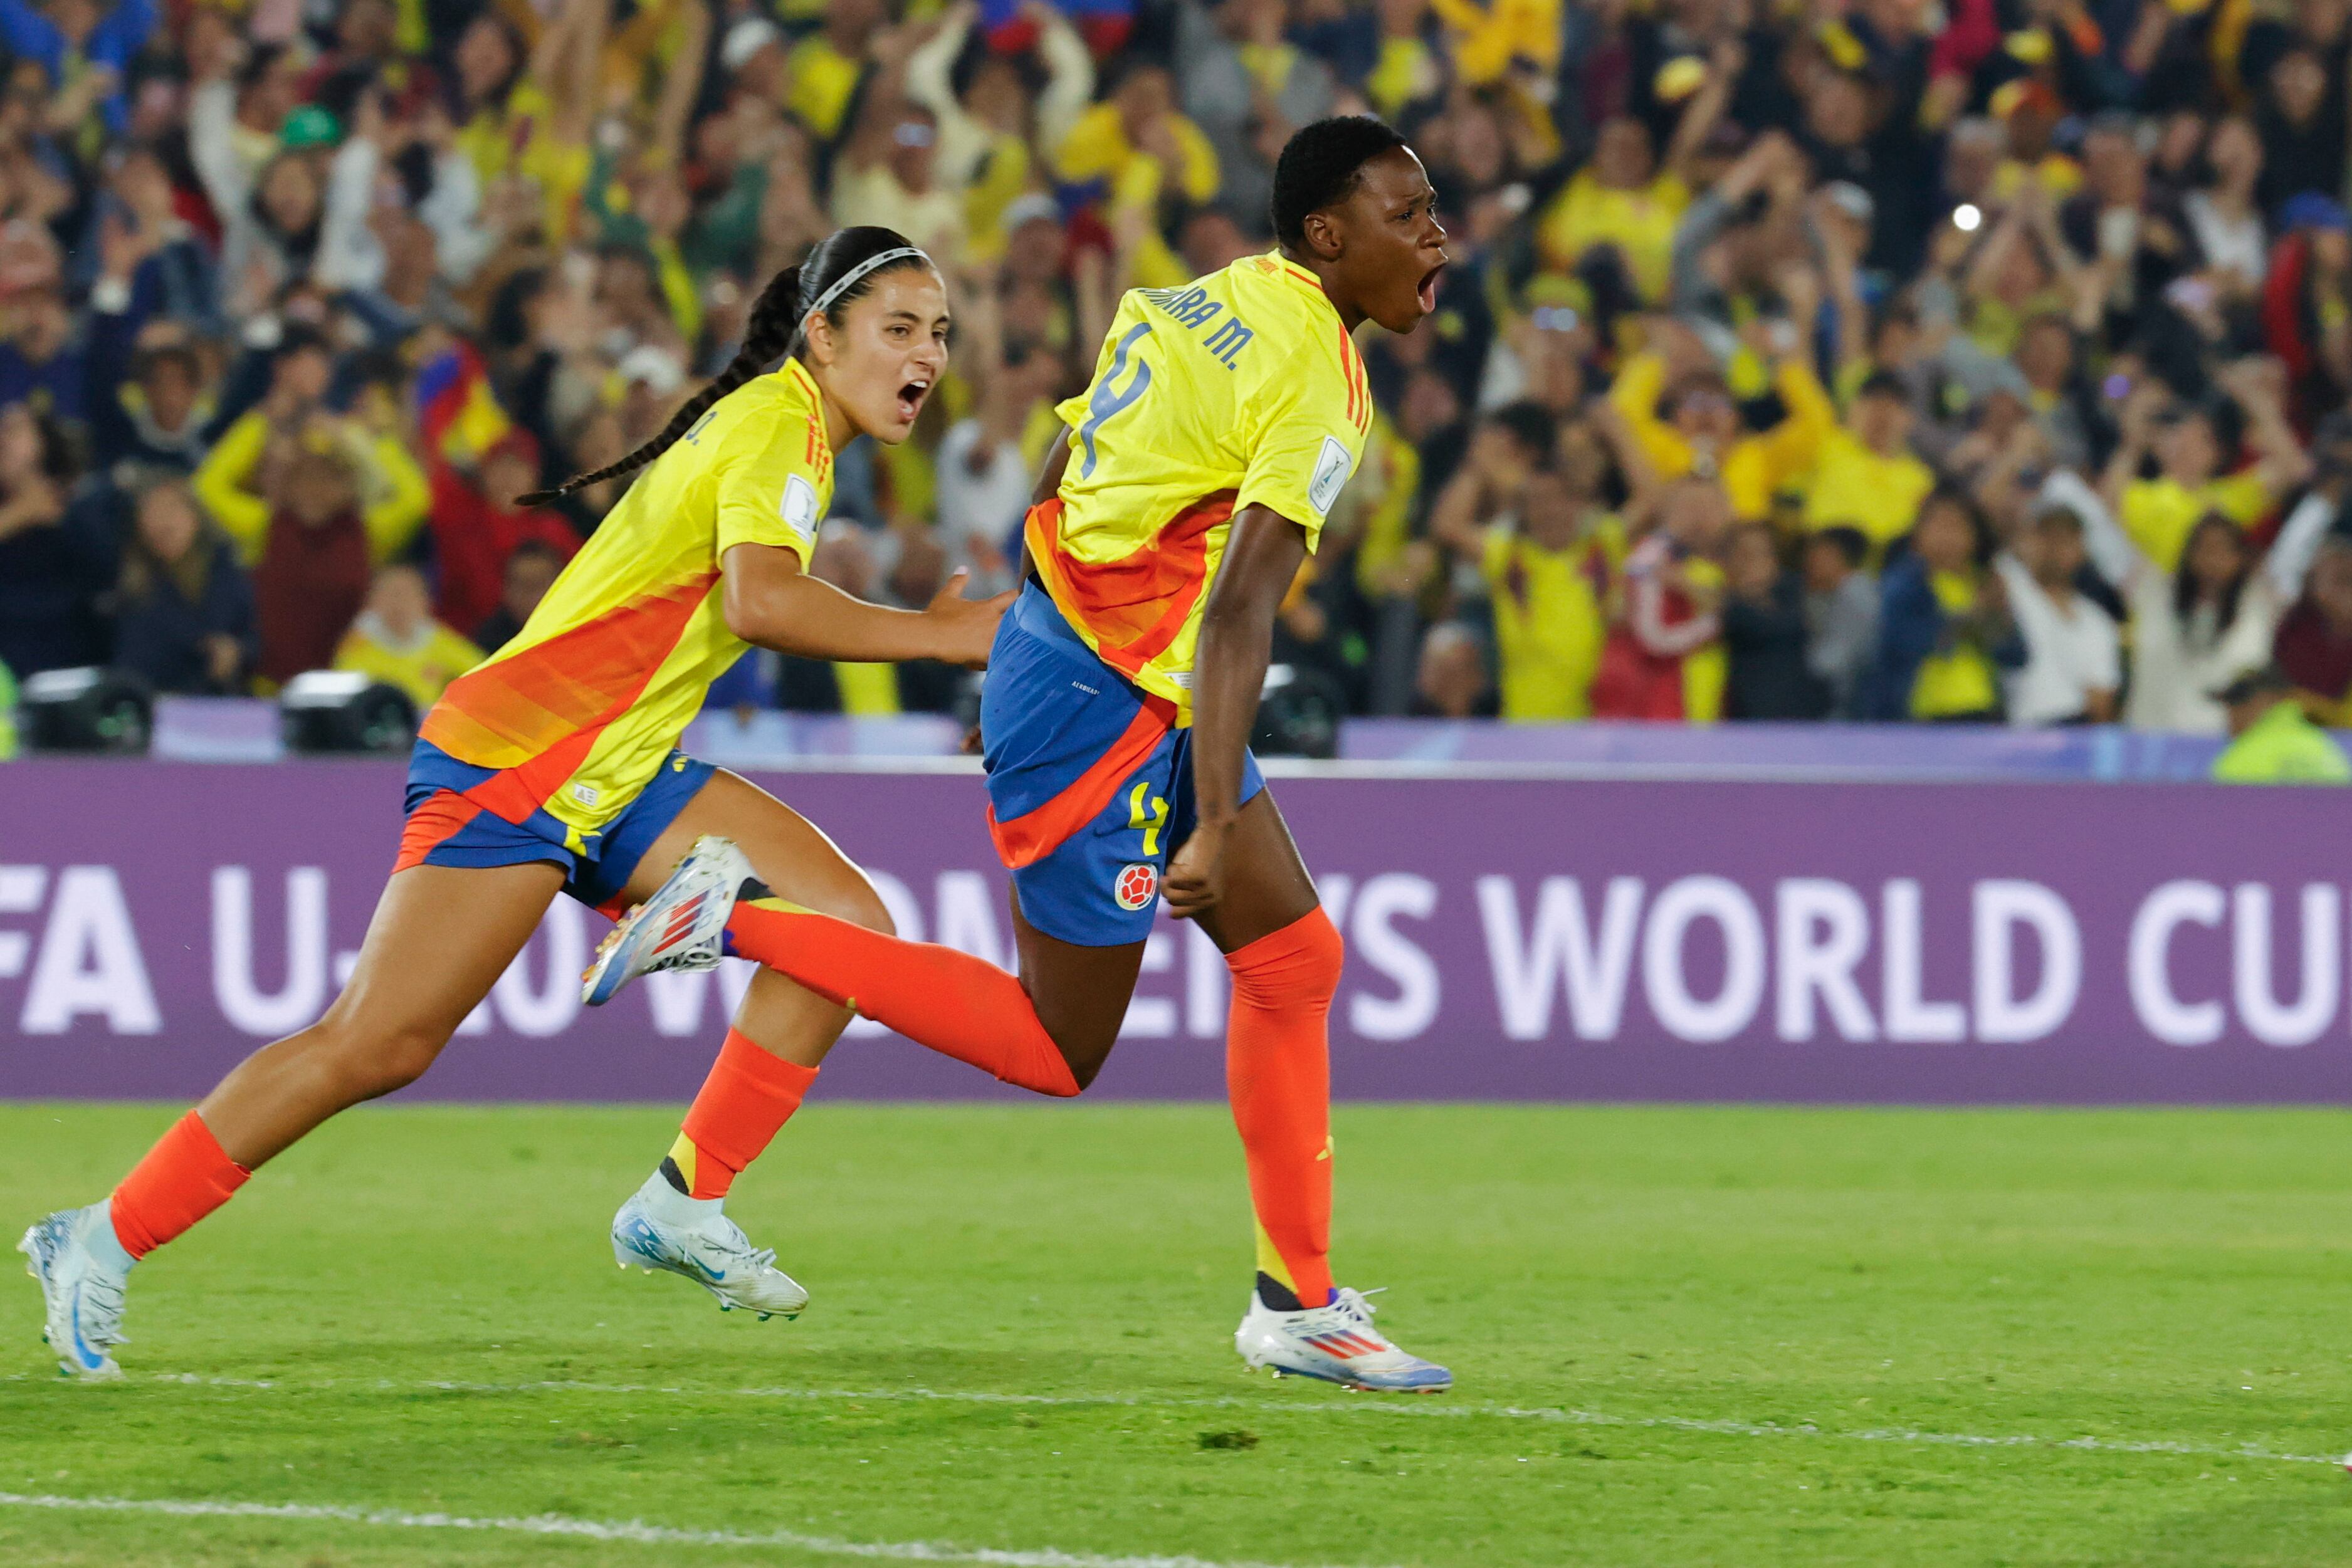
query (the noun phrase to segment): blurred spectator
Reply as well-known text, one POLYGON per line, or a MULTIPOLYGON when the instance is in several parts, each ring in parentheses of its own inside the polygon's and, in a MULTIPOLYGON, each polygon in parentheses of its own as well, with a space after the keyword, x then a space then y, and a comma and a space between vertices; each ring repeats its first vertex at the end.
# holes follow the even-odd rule
POLYGON ((2078 470, 2088 466, 2092 447, 2092 418, 2085 411, 2086 397, 2078 371, 2076 335, 2071 323, 2062 316, 2045 313, 2030 319, 2022 329, 2015 356, 2023 402, 2057 462, 2078 470))
POLYGON ((2342 16, 2322 13, 2324 28, 2332 19, 2335 37, 2310 40, 2295 38, 2273 57, 2262 78, 2253 120, 2265 154, 2260 190, 2265 210, 2276 210, 2299 194, 2311 192, 2343 192, 2345 185, 2347 120, 2342 57, 2342 16))
POLYGON ((1458 622, 1447 622, 1433 626, 1421 644, 1412 712, 1420 716, 1456 719, 1493 716, 1497 709, 1483 652, 1475 631, 1458 622))
MULTIPOLYGON (((1050 407, 1063 376, 1062 361, 1044 346, 1023 340, 1005 340, 996 300, 982 287, 959 325, 961 354, 977 383, 977 406, 948 430, 939 445, 936 471, 938 537, 955 564, 973 573, 970 592, 992 594, 1012 585, 1012 557, 1030 500, 1036 470, 1060 425, 1050 407)), ((1040 214, 1052 209, 1050 202, 1039 197, 1027 211, 1040 214)))
POLYGON ((1564 470, 1552 455, 1561 437, 1549 413, 1537 403, 1508 403, 1482 420, 1464 460, 1433 503, 1428 524, 1432 538, 1453 554, 1461 580, 1489 598, 1500 680, 1500 712, 1511 720, 1559 720, 1586 716, 1616 568, 1625 555, 1622 530, 1594 506, 1595 475, 1588 462, 1578 474, 1564 470))
POLYGON ((1864 674, 1875 659, 1878 646, 1879 588, 1865 570, 1871 545, 1860 530, 1848 526, 1833 526, 1809 535, 1803 542, 1802 570, 1808 667, 1826 690, 1829 715, 1839 717, 1858 717, 1856 703, 1864 674))
POLYGON ((332 413, 323 402, 333 363, 328 349, 312 338, 287 341, 273 361, 268 393, 224 431, 194 473, 194 490, 212 517, 229 534, 247 563, 264 562, 272 549, 297 451, 329 459, 307 465, 314 479, 331 466, 340 476, 354 514, 362 525, 362 549, 374 561, 391 560, 412 544, 431 507, 431 492, 401 431, 332 413))
POLYGON ((395 565, 379 570, 367 594, 365 604, 334 654, 333 668, 361 673, 405 691, 421 713, 436 701, 449 683, 482 661, 482 650, 434 618, 428 591, 422 574, 414 568, 395 565))
POLYGON ((2211 777, 2223 783, 2335 785, 2352 783, 2352 764, 2332 737, 2315 725, 2295 699, 2292 681, 2273 665, 2243 674, 2213 696, 2225 711, 2231 743, 2214 761, 2211 777))
MULTIPOLYGON (((1129 214, 1129 221, 1148 224, 1150 212, 1164 199, 1201 204, 1214 201, 1222 183, 1218 155, 1200 127, 1177 110, 1171 75, 1164 66, 1130 55, 1108 99, 1082 114, 1067 132, 1055 156, 1055 172, 1062 182, 1095 190, 1107 199, 1113 213, 1129 214)), ((1174 260, 1155 245, 1160 274, 1143 281, 1165 286, 1184 281, 1181 269, 1166 270, 1174 260)))
MULTIPOLYGON (((361 511, 354 465, 346 449, 331 439, 284 438, 272 443, 274 449, 262 463, 266 490, 259 503, 268 515, 254 579, 263 649, 258 673, 267 681, 279 685, 299 672, 327 667, 368 595, 372 575, 368 534, 361 511)), ((205 497, 200 470, 197 493, 205 497)))
POLYGON ((106 641, 95 604, 114 572, 114 546, 101 522, 86 508, 68 509, 67 494, 75 465, 67 439, 56 423, 20 402, 0 407, 0 661, 21 678, 50 669, 103 663, 106 641))
POLYGON ((2162 571, 2177 567, 2191 532, 2205 517, 2217 514, 2245 529, 2267 514, 2278 494, 2309 476, 2310 464, 2285 422, 2279 386, 2258 362, 2231 365, 2220 381, 2245 413, 2248 438, 2260 461, 2247 472, 2221 475, 2224 456, 2212 413, 2200 407, 2166 407, 2167 389, 2151 382, 2134 386, 2122 412, 2122 435, 2103 479, 2103 498, 2137 548, 2162 571), (2139 477, 2139 466, 2152 449, 2159 470, 2155 478, 2139 477))
POLYGON ((1177 7, 1176 47, 1181 68, 1181 101, 1184 111, 1199 127, 1214 152, 1219 174, 1218 206, 1240 220, 1254 225, 1271 199, 1275 158, 1292 130, 1331 113, 1339 87, 1328 65, 1293 42, 1291 7, 1283 0, 1221 0, 1213 5, 1187 0, 1177 7))
POLYGON ((1687 108, 1672 152, 1662 168, 1643 122, 1628 115, 1612 118, 1600 128, 1591 162, 1570 179, 1538 223, 1538 238, 1546 263, 1559 273, 1573 273, 1599 254, 1627 282, 1642 303, 1654 306, 1667 296, 1675 230, 1691 196, 1686 182, 1689 162, 1719 110, 1729 84, 1728 72, 1717 71, 1687 108))
POLYGON ((515 499, 541 484, 538 444, 524 431, 512 428, 496 439, 471 472, 460 468, 438 449, 430 454, 431 529, 437 572, 435 612, 448 626, 471 628, 481 625, 507 601, 509 590, 506 566, 526 542, 552 556, 558 569, 579 548, 579 536, 552 510, 517 508, 515 499))
POLYGON ((1800 349, 1799 336, 1789 320, 1759 322, 1757 345, 1771 367, 1770 385, 1784 416, 1766 431, 1750 431, 1722 371, 1696 336, 1676 329, 1668 333, 1666 350, 1636 355, 1622 368, 1609 396, 1651 466, 1665 480, 1690 474, 1720 481, 1736 516, 1743 519, 1765 517, 1776 493, 1800 484, 1835 423, 1834 409, 1800 349))
POLYGON ((1279 609, 1273 639, 1271 662, 1321 679, 1315 682, 1350 706, 1360 706, 1369 651, 1360 634, 1353 633, 1341 619, 1350 606, 1350 585, 1345 578, 1322 574, 1312 560, 1306 564, 1279 609))
POLYGON ((2305 594, 2282 621, 2273 643, 2274 662, 2293 683, 2308 713, 2332 728, 2352 725, 2352 541, 2333 535, 2323 543, 2311 567, 2305 594))
POLYGON ((130 110, 120 89, 156 24, 158 12, 152 0, 121 0, 105 10, 88 0, 54 5, 45 13, 22 0, 12 0, 0 10, 0 39, 16 59, 38 65, 52 89, 67 88, 72 114, 51 113, 60 129, 79 129, 79 122, 92 106, 108 131, 119 131, 126 126, 130 110))
POLYGON ((2204 154, 2209 175, 2201 187, 2188 193, 2181 205, 2202 265, 2202 277, 2222 300, 2235 305, 2257 295, 2266 275, 2269 237, 2258 203, 2257 189, 2263 161, 2262 143, 2251 122, 2233 116, 2218 121, 2207 139, 2204 154))
POLYGON ((1593 688, 1593 712, 1599 716, 1711 723, 1721 716, 1727 670, 1719 612, 1724 594, 1724 574, 1717 559, 1730 522, 1722 489, 1693 476, 1668 485, 1659 503, 1660 525, 1632 552, 1625 564, 1627 607, 1624 622, 1611 634, 1593 688))
POLYGON ((1750 523, 1733 529, 1725 556, 1726 594, 1722 612, 1723 638, 1729 661, 1723 716, 1736 720, 1820 719, 1830 710, 1831 691, 1809 663, 1803 584, 1797 574, 1781 570, 1777 541, 1769 524, 1750 523))
POLYGON ((240 695, 259 654, 254 589, 228 538, 205 517, 185 483, 169 479, 152 484, 138 498, 133 533, 123 552, 121 571, 112 600, 115 666, 135 672, 158 692, 194 695, 240 695))
POLYGON ((541 539, 526 538, 518 543, 507 557, 501 574, 501 591, 497 608, 474 627, 471 639, 486 656, 496 653, 520 632, 531 614, 561 573, 566 558, 562 550, 541 539))
POLYGON ((1870 675, 1872 710, 1878 717, 1940 722, 1990 722, 2002 717, 2001 671, 2021 665, 2026 655, 1999 578, 1987 568, 1992 541, 1982 517, 1968 498, 1945 490, 1929 497, 1912 536, 1910 551, 1887 569, 1882 586, 1879 653, 1870 675))
POLYGON ((860 125, 835 168, 833 214, 837 226, 871 225, 893 228, 938 255, 952 256, 963 252, 965 223, 961 195, 940 185, 935 178, 938 118, 924 105, 877 93, 869 97, 860 125))
POLYGON ((1879 549, 1909 531, 1921 514, 1921 505, 1936 483, 1936 475, 1907 448, 1912 413, 1901 382, 1883 370, 1863 382, 1855 396, 1848 423, 1827 433, 1822 443, 1818 467, 1806 493, 1804 514, 1808 528, 1854 526, 1879 549))
POLYGON ((1527 474, 1518 486, 1514 517, 1484 526, 1478 564, 1491 596, 1497 653, 1501 717, 1517 721, 1580 719, 1591 712, 1591 687, 1603 643, 1616 567, 1625 553, 1622 533, 1612 519, 1588 514, 1567 476, 1549 464, 1527 474))
POLYGON ((2083 523, 2063 506, 2040 509, 2011 548, 1994 562, 2024 647, 2024 664, 2005 674, 2008 720, 2019 727, 2113 722, 2121 682, 2119 640, 2114 621, 2074 586, 2087 564, 2083 523))
POLYGON ((2193 525, 2172 570, 2161 570, 2078 476, 2062 472, 2044 487, 2047 499, 2070 508, 2084 522, 2091 558, 2104 575, 2122 591, 2133 621, 2133 667, 2124 719, 2134 728, 2209 734, 2222 733, 2226 715, 2212 695, 2244 671, 2268 664, 2275 631, 2284 609, 2299 596, 2306 570, 2336 512, 2325 495, 2309 496, 2292 514, 2266 559, 2257 557, 2242 527, 2217 510, 2193 525))

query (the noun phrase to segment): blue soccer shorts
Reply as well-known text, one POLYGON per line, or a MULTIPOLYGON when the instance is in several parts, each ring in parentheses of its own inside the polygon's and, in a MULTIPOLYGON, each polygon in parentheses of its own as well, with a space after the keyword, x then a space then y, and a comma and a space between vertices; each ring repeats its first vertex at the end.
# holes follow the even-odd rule
MULTIPOLYGON (((1022 915, 1038 931, 1073 945, 1107 947, 1143 941, 1151 925, 1165 863, 1196 824, 1189 727, 1176 727, 1174 704, 1137 688, 1110 668, 1079 638, 1042 588, 1031 582, 1001 622, 983 689, 981 717, 992 838, 1013 882, 1022 915)), ((1240 801, 1253 798, 1265 785, 1255 758, 1245 754, 1240 801)))
POLYGON ((394 873, 420 864, 480 868, 541 862, 557 864, 567 870, 566 894, 607 913, 618 913, 627 882, 642 857, 717 769, 674 749, 635 799, 598 832, 583 833, 538 807, 518 821, 499 813, 517 790, 499 787, 506 773, 465 763, 420 738, 412 752, 405 793, 406 821, 394 873))

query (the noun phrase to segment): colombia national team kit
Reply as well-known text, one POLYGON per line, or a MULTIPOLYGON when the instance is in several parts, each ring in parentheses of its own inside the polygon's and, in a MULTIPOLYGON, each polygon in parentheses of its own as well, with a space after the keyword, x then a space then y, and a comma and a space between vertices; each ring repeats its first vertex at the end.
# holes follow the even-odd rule
MULTIPOLYGON (((992 833, 1030 923, 1051 936, 1087 946, 1139 942, 1150 927, 1161 871, 1194 821, 1190 759, 1191 675, 1202 612, 1235 514, 1259 503, 1307 529, 1309 546, 1362 453, 1372 409, 1362 361, 1315 276, 1277 255, 1254 256, 1181 288, 1129 291, 1122 302, 1088 389, 1056 410, 1071 431, 1069 462, 1058 496, 1030 510, 1024 531, 1034 576, 1000 625, 981 708, 992 833)), ((748 650, 722 615, 721 559, 741 542, 791 549, 806 568, 833 492, 834 462, 814 381, 796 360, 719 401, 633 485, 510 645, 452 685, 425 719, 410 766, 405 828, 396 867, 560 863, 572 897, 611 911, 639 859, 712 771, 676 749, 709 685, 748 650)), ((1254 758, 1245 760, 1243 800, 1263 787, 1254 758)))

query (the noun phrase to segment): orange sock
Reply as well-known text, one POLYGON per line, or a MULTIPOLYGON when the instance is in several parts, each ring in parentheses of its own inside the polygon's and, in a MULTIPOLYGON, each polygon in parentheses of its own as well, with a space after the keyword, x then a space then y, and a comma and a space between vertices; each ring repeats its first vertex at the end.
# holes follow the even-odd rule
POLYGON ((1080 1092, 1066 1061, 1040 1021, 1018 978, 973 956, 938 945, 914 943, 770 898, 738 903, 727 926, 729 951, 767 966, 838 1005, 848 1006, 921 1045, 980 1068, 1003 1082, 1049 1095, 1069 1097, 1080 1092))
POLYGON ((251 1175, 249 1171, 232 1161, 193 1108, 175 1124, 122 1180, 111 1196, 110 1215, 119 1240, 132 1258, 138 1259, 175 1238, 228 1200, 251 1175))
POLYGON ((1328 1260, 1332 1164, 1328 1124, 1328 1012, 1340 973, 1345 946, 1328 916, 1318 908, 1291 925, 1226 956, 1234 981, 1227 1061, 1229 1096, 1244 1149, 1257 1228, 1258 1271, 1309 1308, 1327 1304, 1333 1290, 1328 1260))
POLYGON ((819 1070, 789 1062, 765 1051, 730 1027, 719 1054, 685 1118, 680 1134, 666 1164, 674 1168, 673 1182, 696 1199, 724 1197, 734 1177, 762 1152, 800 1105, 819 1070))

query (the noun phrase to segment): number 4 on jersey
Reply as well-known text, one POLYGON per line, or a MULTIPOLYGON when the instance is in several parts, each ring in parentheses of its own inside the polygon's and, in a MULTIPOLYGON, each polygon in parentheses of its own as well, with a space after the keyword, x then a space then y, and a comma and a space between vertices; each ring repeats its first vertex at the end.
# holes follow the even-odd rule
POLYGON ((1088 403, 1088 414, 1076 432, 1084 454, 1078 476, 1089 478, 1097 465, 1096 434, 1104 422, 1136 402, 1151 383, 1151 366, 1138 358, 1133 374, 1122 389, 1118 383, 1135 344, 1152 330, 1150 323, 1139 323, 1129 329, 1115 347, 1111 366, 1096 387, 1088 403))

